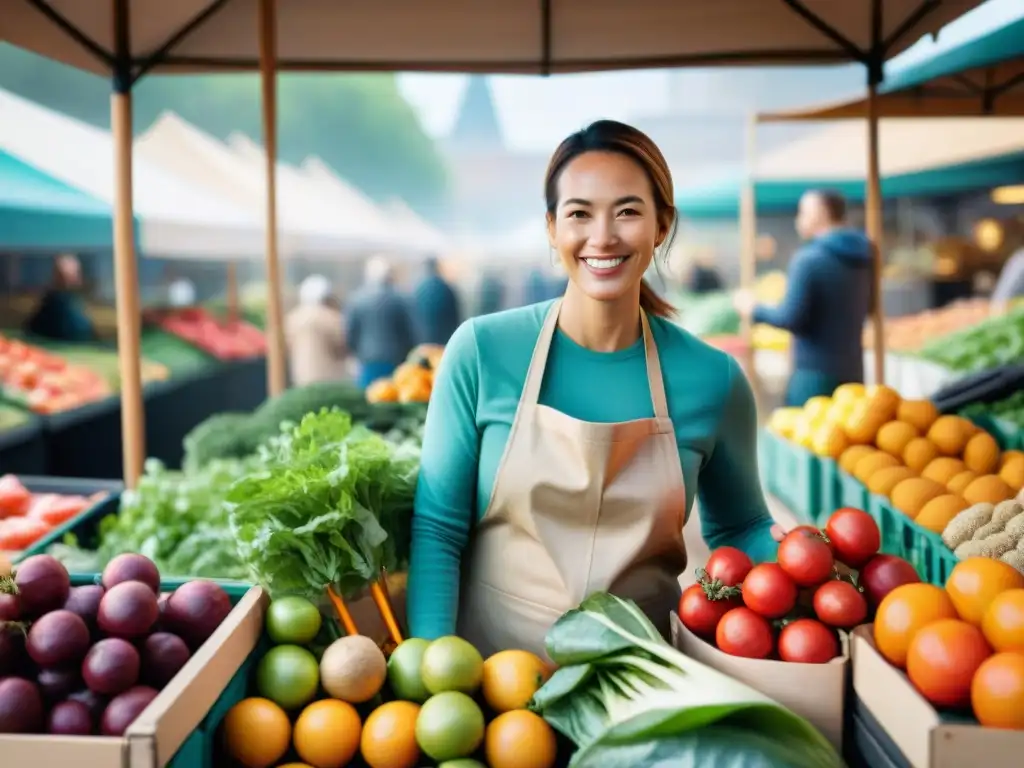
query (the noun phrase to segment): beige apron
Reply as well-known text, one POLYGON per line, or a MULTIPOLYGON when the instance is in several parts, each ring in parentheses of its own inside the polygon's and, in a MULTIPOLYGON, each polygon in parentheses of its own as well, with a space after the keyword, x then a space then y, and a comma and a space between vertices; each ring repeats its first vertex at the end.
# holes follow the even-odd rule
POLYGON ((677 607, 680 591, 678 577, 687 564, 683 533, 686 514, 686 493, 673 424, 669 418, 659 357, 646 314, 641 313, 647 372, 655 417, 619 423, 582 422, 537 402, 561 303, 552 306, 538 338, 487 511, 474 531, 463 567, 458 633, 476 645, 484 656, 503 649, 525 649, 543 655, 545 634, 557 618, 594 592, 606 591, 635 600, 667 637, 669 613, 677 607))

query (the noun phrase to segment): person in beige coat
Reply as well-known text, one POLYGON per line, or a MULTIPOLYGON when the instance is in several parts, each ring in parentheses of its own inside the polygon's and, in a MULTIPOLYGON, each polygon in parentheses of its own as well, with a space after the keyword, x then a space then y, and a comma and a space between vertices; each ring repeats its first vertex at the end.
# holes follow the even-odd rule
POLYGON ((317 382, 342 380, 347 377, 346 361, 348 356, 343 325, 344 321, 328 279, 320 275, 310 275, 299 286, 299 304, 287 317, 285 326, 292 385, 301 386, 317 382))

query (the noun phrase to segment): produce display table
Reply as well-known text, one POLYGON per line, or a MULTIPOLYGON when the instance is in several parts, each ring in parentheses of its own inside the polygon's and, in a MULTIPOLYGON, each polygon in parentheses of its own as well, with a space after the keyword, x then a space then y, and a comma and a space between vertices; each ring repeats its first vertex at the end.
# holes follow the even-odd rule
POLYGON ((224 410, 235 411, 252 411, 268 398, 267 381, 267 365, 265 356, 235 361, 224 364, 227 392, 224 410))
POLYGON ((46 445, 46 474, 54 476, 116 479, 122 476, 121 406, 120 397, 114 396, 69 411, 50 415, 43 419, 46 445))
POLYGON ((0 431, 0 475, 11 473, 16 474, 40 474, 46 471, 46 447, 42 423, 38 418, 32 417, 22 424, 0 431))
MULTIPOLYGON (((928 399, 941 389, 963 375, 931 362, 908 355, 889 353, 885 355, 885 371, 886 385, 896 390, 904 399, 928 399)), ((874 351, 865 349, 864 362, 865 381, 870 382, 874 381, 874 351)))

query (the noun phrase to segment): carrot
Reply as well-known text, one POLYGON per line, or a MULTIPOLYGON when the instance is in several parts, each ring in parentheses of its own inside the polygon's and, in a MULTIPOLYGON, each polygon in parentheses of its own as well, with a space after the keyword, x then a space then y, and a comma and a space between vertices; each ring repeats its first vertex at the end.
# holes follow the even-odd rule
POLYGON ((386 572, 382 569, 380 577, 370 585, 370 592, 391 638, 396 645, 403 641, 402 632, 394 615, 386 580, 386 572))
POLYGON ((329 585, 325 590, 337 614, 338 618, 348 635, 357 635, 359 632, 351 615, 343 599, 334 589, 334 587, 329 585))

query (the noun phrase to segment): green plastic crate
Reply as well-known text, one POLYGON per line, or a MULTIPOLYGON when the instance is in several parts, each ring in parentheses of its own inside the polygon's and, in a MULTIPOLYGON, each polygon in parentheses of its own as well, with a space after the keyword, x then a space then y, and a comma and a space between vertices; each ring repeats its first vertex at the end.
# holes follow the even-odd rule
POLYGON ((769 473, 762 475, 764 488, 781 501, 802 522, 814 522, 819 512, 820 459, 809 451, 766 430, 762 430, 761 438, 769 457, 769 473))
MULTIPOLYGON (((222 706, 222 701, 237 689, 236 680, 247 680, 251 671, 252 659, 255 655, 251 654, 249 659, 245 662, 207 715, 200 724, 186 739, 168 764, 166 768, 214 768, 212 759, 216 727, 232 704, 244 697, 245 690, 227 706, 222 706), (210 726, 211 716, 220 713, 214 723, 210 726)), ((250 586, 233 583, 220 583, 234 606, 249 590, 250 586)), ((99 575, 71 574, 70 578, 72 586, 80 586, 99 583, 99 575)), ((161 591, 171 592, 190 579, 162 579, 160 585, 161 591)))
POLYGON ((841 468, 837 468, 836 475, 837 507, 851 507, 867 511, 870 495, 865 485, 841 468))
POLYGON ((867 509, 878 524, 882 535, 881 551, 902 557, 915 567, 923 581, 942 587, 958 561, 954 554, 944 543, 939 535, 916 524, 901 512, 895 509, 887 498, 872 494, 867 509))
POLYGON ((843 506, 840 502, 841 496, 838 485, 838 474, 840 470, 838 464, 835 460, 827 458, 819 458, 819 508, 815 524, 821 526, 825 524, 834 511, 843 506))

